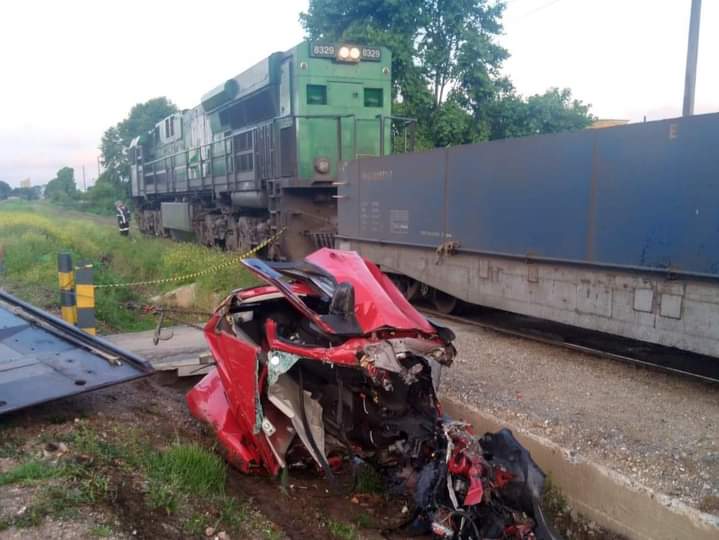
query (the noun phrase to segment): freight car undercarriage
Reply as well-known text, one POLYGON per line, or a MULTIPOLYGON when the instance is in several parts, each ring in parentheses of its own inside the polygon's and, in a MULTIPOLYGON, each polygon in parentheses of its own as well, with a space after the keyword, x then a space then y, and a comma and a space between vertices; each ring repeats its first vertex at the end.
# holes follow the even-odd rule
POLYGON ((688 277, 559 263, 458 252, 439 257, 435 250, 340 238, 339 245, 344 249, 350 249, 376 262, 410 301, 430 305, 443 314, 473 312, 472 321, 537 338, 579 347, 616 358, 654 366, 711 380, 719 380, 719 335, 715 330, 719 321, 718 287, 716 282, 688 277), (491 309, 472 310, 472 306, 491 309))

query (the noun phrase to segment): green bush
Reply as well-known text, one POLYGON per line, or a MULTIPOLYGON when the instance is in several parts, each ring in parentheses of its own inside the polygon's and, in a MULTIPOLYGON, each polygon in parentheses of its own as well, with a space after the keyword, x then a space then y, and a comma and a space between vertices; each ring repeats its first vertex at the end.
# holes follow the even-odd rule
MULTIPOLYGON (((0 246, 4 254, 4 273, 0 275, 0 286, 6 287, 28 301, 45 309, 58 308, 57 254, 63 251, 71 252, 75 265, 84 260, 94 264, 96 284, 155 280, 189 274, 234 261, 237 255, 194 244, 184 244, 165 239, 143 236, 133 228, 130 238, 119 236, 114 219, 102 218, 77 212, 61 210, 51 204, 9 201, 0 203, 0 246)), ((197 309, 207 311, 213 308, 213 298, 218 295, 222 297, 233 289, 255 283, 250 274, 237 262, 215 272, 200 277, 142 286, 96 289, 97 315, 100 327, 113 332, 146 329, 152 328, 153 318, 138 311, 138 307, 148 303, 151 297, 196 280, 198 286, 197 309)))

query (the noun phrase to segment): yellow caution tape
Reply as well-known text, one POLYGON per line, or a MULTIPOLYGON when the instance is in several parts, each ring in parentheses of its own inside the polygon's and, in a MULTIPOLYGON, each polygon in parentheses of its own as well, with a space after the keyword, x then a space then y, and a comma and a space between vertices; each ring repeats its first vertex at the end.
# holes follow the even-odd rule
POLYGON ((276 234, 262 242, 252 249, 228 261, 207 269, 193 273, 152 280, 133 282, 102 284, 96 284, 94 288, 127 287, 160 284, 187 280, 210 274, 238 263, 238 262, 255 254, 277 240, 285 231, 285 226, 276 233, 276 234))

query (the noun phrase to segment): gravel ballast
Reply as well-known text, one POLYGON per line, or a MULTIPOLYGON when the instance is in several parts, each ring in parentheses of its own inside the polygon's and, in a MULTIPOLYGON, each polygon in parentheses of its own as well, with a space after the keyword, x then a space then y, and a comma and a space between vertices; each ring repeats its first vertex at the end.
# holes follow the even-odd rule
POLYGON ((702 511, 719 515, 719 385, 701 382, 681 376, 638 367, 453 321, 442 321, 456 332, 458 355, 452 368, 444 371, 440 392, 494 415, 510 424, 547 438, 576 454, 615 470, 652 489, 673 496, 702 511))

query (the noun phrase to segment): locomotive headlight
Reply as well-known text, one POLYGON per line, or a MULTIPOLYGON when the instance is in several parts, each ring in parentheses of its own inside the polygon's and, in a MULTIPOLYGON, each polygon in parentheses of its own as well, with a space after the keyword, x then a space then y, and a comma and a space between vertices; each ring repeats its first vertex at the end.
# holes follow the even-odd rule
POLYGON ((349 55, 352 60, 359 60, 360 58, 360 49, 356 47, 352 47, 349 52, 349 55))
POLYGON ((340 59, 344 59, 345 60, 349 58, 350 56, 350 48, 346 46, 342 46, 339 50, 338 55, 340 59))
POLYGON ((330 164, 329 160, 325 157, 317 157, 314 161, 314 167, 317 172, 321 174, 325 174, 329 173, 330 169, 330 164))

